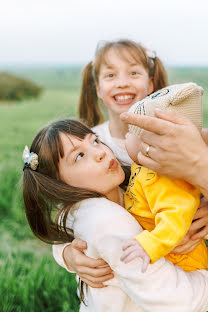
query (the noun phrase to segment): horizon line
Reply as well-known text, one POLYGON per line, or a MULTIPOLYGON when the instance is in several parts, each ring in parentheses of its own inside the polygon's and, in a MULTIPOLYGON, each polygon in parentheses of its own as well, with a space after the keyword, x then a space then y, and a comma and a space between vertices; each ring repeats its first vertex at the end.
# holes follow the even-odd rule
MULTIPOLYGON (((87 64, 85 63, 58 63, 52 62, 54 63, 42 63, 44 62, 38 63, 22 63, 17 62, 13 63, 9 63, 5 64, 6 63, 0 63, 0 69, 2 68, 6 68, 17 67, 15 68, 24 67, 48 67, 52 68, 57 67, 83 67, 87 64)), ((169 64, 165 64, 165 66, 170 67, 197 67, 199 68, 204 67, 208 67, 208 63, 201 64, 193 63, 186 64, 178 63, 171 63, 169 64)))

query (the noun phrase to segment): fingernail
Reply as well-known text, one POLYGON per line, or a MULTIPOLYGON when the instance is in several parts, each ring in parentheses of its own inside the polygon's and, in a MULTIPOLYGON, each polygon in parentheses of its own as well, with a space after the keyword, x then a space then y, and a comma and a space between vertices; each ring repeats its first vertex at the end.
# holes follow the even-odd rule
POLYGON ((140 158, 142 154, 140 151, 137 156, 138 163, 140 160, 140 158))

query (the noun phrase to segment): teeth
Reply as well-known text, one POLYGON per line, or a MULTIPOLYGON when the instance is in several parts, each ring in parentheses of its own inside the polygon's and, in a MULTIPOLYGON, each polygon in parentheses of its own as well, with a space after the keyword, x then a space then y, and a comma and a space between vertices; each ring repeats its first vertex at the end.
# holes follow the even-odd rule
POLYGON ((115 96, 115 99, 119 101, 123 101, 133 99, 133 95, 118 95, 120 96, 115 96))

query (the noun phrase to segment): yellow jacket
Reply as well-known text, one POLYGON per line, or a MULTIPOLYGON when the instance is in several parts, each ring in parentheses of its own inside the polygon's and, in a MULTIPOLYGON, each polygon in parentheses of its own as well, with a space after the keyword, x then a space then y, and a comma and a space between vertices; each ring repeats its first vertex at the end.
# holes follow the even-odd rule
POLYGON ((191 259, 195 257, 194 263, 190 263, 190 257, 186 255, 177 255, 173 254, 169 255, 170 251, 176 247, 188 231, 200 201, 200 193, 198 189, 183 180, 172 179, 162 176, 151 170, 133 163, 131 170, 131 175, 125 197, 125 207, 138 221, 145 230, 135 238, 141 245, 149 255, 152 263, 164 256, 175 264, 180 265, 183 269, 188 270, 207 268, 208 259, 206 246, 203 241, 191 254, 191 259))

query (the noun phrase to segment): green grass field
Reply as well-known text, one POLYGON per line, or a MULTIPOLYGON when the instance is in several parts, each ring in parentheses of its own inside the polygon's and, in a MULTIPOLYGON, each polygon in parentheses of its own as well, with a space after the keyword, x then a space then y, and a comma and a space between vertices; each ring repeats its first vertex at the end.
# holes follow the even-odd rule
MULTIPOLYGON (((0 103, 0 217, 1 221, 0 226, 1 243, 0 248, 0 274, 1 278, 0 289, 0 311, 5 312, 30 312, 39 311, 56 312, 61 311, 74 312, 78 311, 78 300, 76 296, 76 285, 74 277, 58 266, 54 261, 51 252, 51 247, 39 242, 32 234, 27 224, 22 206, 21 189, 22 164, 21 157, 25 144, 30 145, 32 139, 39 129, 51 120, 76 115, 76 105, 78 98, 80 86, 80 71, 79 67, 65 68, 40 68, 36 69, 20 68, 13 69, 14 73, 33 80, 44 87, 44 91, 39 99, 12 104, 0 103)), ((208 125, 208 96, 206 87, 208 78, 208 68, 173 68, 169 70, 170 83, 193 81, 204 87, 205 93, 203 98, 204 118, 204 126, 208 125)))

